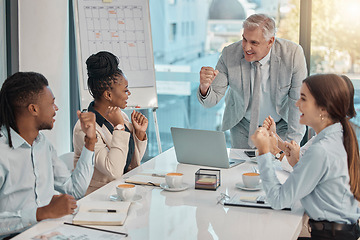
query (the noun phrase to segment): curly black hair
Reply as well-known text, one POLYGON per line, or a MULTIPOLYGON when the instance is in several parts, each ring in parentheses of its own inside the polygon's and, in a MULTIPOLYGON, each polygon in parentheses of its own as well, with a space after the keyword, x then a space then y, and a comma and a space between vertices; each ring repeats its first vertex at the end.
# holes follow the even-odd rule
POLYGON ((118 68, 119 60, 116 56, 109 52, 102 51, 92 55, 86 61, 88 76, 88 86, 90 94, 92 95, 95 100, 99 99, 105 91, 111 89, 112 84, 117 81, 117 77, 123 76, 122 70, 118 68))
POLYGON ((12 142, 10 132, 10 128, 17 132, 18 132, 18 128, 16 124, 16 116, 21 109, 21 108, 25 108, 30 104, 36 102, 39 93, 42 92, 44 87, 48 85, 48 81, 42 74, 34 72, 18 72, 7 78, 3 84, 0 93, 0 126, 5 126, 8 132, 9 146, 12 147, 12 142))

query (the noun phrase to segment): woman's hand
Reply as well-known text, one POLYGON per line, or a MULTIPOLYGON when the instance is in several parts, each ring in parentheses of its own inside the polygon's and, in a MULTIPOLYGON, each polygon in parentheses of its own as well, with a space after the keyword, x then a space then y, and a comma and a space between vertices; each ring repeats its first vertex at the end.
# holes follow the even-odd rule
POLYGON ((288 161, 291 166, 294 167, 297 163, 299 161, 300 147, 295 141, 291 141, 291 143, 287 142, 285 142, 286 147, 285 150, 285 151, 287 158, 288 161))
POLYGON ((77 115, 80 121, 82 131, 84 132, 86 136, 92 139, 96 138, 96 118, 94 113, 92 112, 80 112, 78 109, 77 114, 77 115))
POLYGON ((274 120, 271 116, 268 116, 264 121, 262 127, 266 128, 269 132, 273 133, 276 138, 277 138, 278 142, 278 148, 284 151, 285 151, 285 145, 283 140, 277 135, 276 130, 276 124, 274 120))
POLYGON ((137 112, 134 110, 131 115, 132 124, 133 124, 135 131, 135 133, 139 140, 143 141, 145 139, 147 127, 148 127, 148 120, 144 115, 139 112, 137 112))
POLYGON ((270 116, 268 116, 264 121, 262 127, 266 128, 267 130, 271 132, 276 133, 276 123, 275 123, 273 118, 270 116))
POLYGON ((78 109, 77 114, 80 121, 82 131, 85 133, 84 143, 86 148, 91 151, 94 151, 95 143, 97 142, 96 133, 96 118, 94 113, 92 112, 80 112, 78 109))
POLYGON ((259 155, 261 155, 269 152, 273 153, 276 151, 277 147, 277 140, 275 136, 265 128, 263 127, 259 127, 251 137, 252 140, 254 144, 257 148, 259 152, 259 155))
POLYGON ((105 118, 111 123, 112 123, 114 127, 120 124, 124 125, 124 119, 122 115, 121 110, 119 107, 111 107, 109 106, 105 114, 105 118))

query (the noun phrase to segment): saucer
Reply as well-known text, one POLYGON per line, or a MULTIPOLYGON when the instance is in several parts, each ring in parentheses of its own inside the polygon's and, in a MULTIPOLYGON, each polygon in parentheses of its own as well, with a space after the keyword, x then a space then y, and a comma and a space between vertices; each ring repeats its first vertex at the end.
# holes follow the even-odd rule
POLYGON ((165 183, 161 183, 160 186, 163 189, 167 191, 174 191, 174 192, 178 191, 182 191, 188 189, 189 185, 185 183, 183 183, 181 187, 177 188, 171 188, 164 182, 165 183))
POLYGON ((260 184, 253 188, 249 188, 244 186, 243 183, 239 182, 235 184, 236 187, 243 190, 248 191, 256 191, 261 190, 261 186, 260 184))
MULTIPOLYGON (((130 202, 136 202, 141 200, 142 198, 142 196, 138 194, 135 194, 133 198, 131 200, 127 200, 130 202)), ((110 195, 110 197, 109 197, 111 201, 122 201, 124 200, 120 200, 117 195, 118 194, 113 194, 115 195, 110 195)), ((127 201, 123 201, 126 202, 127 202, 127 201)))

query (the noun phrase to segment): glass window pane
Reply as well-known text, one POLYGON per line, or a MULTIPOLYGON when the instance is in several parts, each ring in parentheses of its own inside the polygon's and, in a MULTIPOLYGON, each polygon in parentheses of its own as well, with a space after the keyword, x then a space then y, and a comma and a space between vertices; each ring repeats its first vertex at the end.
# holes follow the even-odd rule
POLYGON ((300 0, 289 0, 286 4, 282 4, 279 8, 279 16, 276 20, 277 28, 277 37, 287 39, 299 44, 299 36, 300 14, 300 0))
MULTIPOLYGON (((275 0, 271 1, 251 0, 247 1, 229 0, 207 0, 185 1, 150 0, 150 10, 153 46, 157 85, 159 107, 156 111, 163 151, 173 146, 169 127, 179 127, 210 130, 220 130, 225 105, 224 98, 214 107, 206 109, 197 100, 197 90, 199 86, 199 72, 202 66, 208 66, 215 67, 223 47, 242 39, 242 24, 246 17, 254 13, 266 13, 275 18, 279 31, 277 36, 287 38, 298 43, 299 16, 298 12, 299 0, 275 0), (289 22, 296 26, 288 35, 289 22)), ((148 153, 150 157, 158 154, 152 116, 149 114, 149 129, 148 133, 149 141, 148 153)), ((226 132, 228 144, 230 146, 229 134, 226 132)))
POLYGON ((341 1, 331 0, 326 1, 314 0, 312 8, 313 9, 312 16, 311 65, 310 73, 324 73, 329 72, 341 74, 345 73, 354 76, 358 76, 360 72, 360 31, 359 33, 360 23, 358 15, 360 11, 360 2, 357 0, 345 0, 341 1))
POLYGON ((344 74, 352 80, 355 90, 355 94, 354 103, 358 116, 351 120, 355 127, 356 132, 359 140, 360 132, 360 47, 360 23, 358 14, 360 11, 360 1, 356 0, 341 0, 343 1, 329 0, 325 1, 319 0, 312 0, 312 20, 311 53, 311 61, 310 74, 323 73, 329 73, 344 74))

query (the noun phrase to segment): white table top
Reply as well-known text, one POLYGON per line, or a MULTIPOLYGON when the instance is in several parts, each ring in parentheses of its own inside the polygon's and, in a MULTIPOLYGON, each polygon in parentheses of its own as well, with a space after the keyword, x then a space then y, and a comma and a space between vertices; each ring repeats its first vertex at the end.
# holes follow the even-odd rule
MULTIPOLYGON (((235 193, 240 196, 265 194, 263 191, 251 192, 244 191, 235 187, 235 183, 242 182, 241 176, 243 172, 252 171, 252 167, 257 165, 250 161, 229 169, 221 169, 221 185, 216 191, 202 190, 195 190, 195 172, 202 166, 179 164, 176 160, 174 149, 172 148, 167 151, 148 161, 137 168, 82 199, 78 202, 97 200, 109 200, 109 196, 116 193, 115 186, 123 182, 127 178, 140 172, 152 170, 156 172, 179 172, 184 173, 184 182, 190 185, 189 189, 179 192, 169 192, 158 187, 146 186, 137 186, 137 194, 141 195, 142 199, 132 204, 124 226, 102 226, 100 228, 129 233, 128 239, 152 239, 156 240, 167 239, 230 239, 246 237, 246 239, 273 239, 282 240, 297 239, 302 225, 303 209, 299 203, 294 206, 291 211, 280 211, 265 209, 225 206, 217 203, 217 198, 222 192, 231 196, 235 193)), ((71 222, 72 214, 59 219, 42 221, 13 239, 30 239, 36 235, 51 230, 66 221, 71 222)), ((278 172, 279 180, 284 181, 288 175, 283 172, 278 172)))

